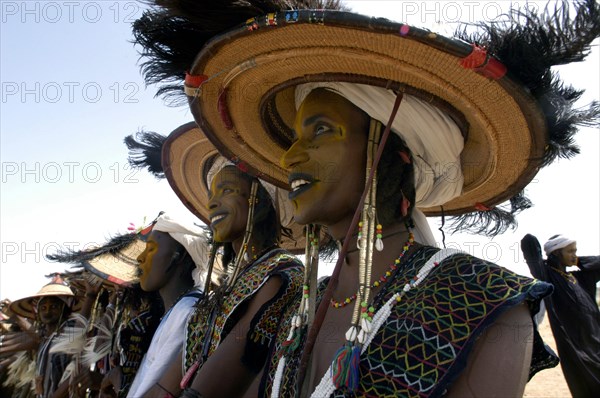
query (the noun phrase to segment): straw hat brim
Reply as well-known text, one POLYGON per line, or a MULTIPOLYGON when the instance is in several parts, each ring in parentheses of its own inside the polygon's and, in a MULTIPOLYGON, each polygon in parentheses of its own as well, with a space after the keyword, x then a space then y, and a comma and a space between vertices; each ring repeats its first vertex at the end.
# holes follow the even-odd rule
MULTIPOLYGON (((162 164, 165 176, 172 189, 186 207, 207 225, 210 225, 208 204, 209 190, 204 178, 213 160, 219 153, 215 147, 208 139, 194 122, 190 122, 179 127, 170 134, 162 147, 162 164)), ((293 252, 304 252, 304 242, 303 227, 297 224, 289 226, 292 231, 293 239, 284 238, 281 243, 281 247, 293 252)))
POLYGON ((145 242, 137 238, 125 248, 114 254, 108 253, 101 255, 83 263, 84 269, 101 278, 114 284, 127 287, 132 285, 138 282, 137 272, 137 257, 145 250, 145 242))
MULTIPOLYGON (((51 296, 57 296, 67 298, 71 298, 75 301, 75 296, 72 290, 68 286, 60 284, 50 283, 52 284, 45 285, 39 292, 34 295, 13 301, 10 305, 10 310, 19 315, 31 319, 36 319, 34 306, 39 298, 51 296)), ((76 309, 74 305, 70 306, 75 310, 76 309)))
MULTIPOLYGON (((474 51, 472 46, 462 41, 451 39, 420 29, 382 19, 371 18, 351 13, 319 10, 282 12, 251 20, 245 25, 212 39, 197 57, 190 74, 203 80, 198 89, 185 82, 193 115, 204 132, 222 154, 236 161, 243 161, 248 168, 265 180, 289 189, 287 173, 280 165, 280 159, 292 142, 290 134, 295 112, 293 86, 302 83, 316 81, 342 81, 372 84, 406 92, 446 108, 465 129, 465 144, 461 159, 464 182, 462 194, 443 205, 445 214, 456 215, 476 210, 481 205, 492 207, 510 198, 523 189, 533 178, 539 169, 547 140, 547 130, 542 111, 532 96, 518 83, 490 68, 468 68, 464 66, 474 51), (484 76, 496 73, 494 78, 484 76)), ((428 215, 440 215, 441 207, 420 209, 428 215)), ((496 60, 490 59, 488 65, 503 67, 496 60)))

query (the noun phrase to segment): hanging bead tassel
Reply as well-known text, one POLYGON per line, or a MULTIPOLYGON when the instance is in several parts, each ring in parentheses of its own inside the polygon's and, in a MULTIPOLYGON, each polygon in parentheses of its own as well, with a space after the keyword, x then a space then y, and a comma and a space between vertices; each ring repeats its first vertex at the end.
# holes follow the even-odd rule
POLYGON ((360 329, 356 326, 351 326, 346 333, 346 343, 337 351, 331 366, 331 379, 336 388, 346 387, 352 391, 356 389, 358 385, 358 380, 360 357, 360 347, 353 343, 357 338, 360 329))
POLYGON ((347 382, 350 377, 350 371, 352 356, 353 346, 350 342, 346 342, 336 353, 332 365, 332 371, 331 375, 334 385, 338 388, 345 386, 347 382))
POLYGON ((285 349, 286 355, 290 355, 299 347, 302 336, 305 329, 300 315, 295 315, 292 321, 292 326, 290 332, 286 341, 281 344, 285 349))
POLYGON ((333 383, 337 389, 344 387, 351 391, 353 391, 357 389, 359 382, 359 372, 360 356, 361 350, 359 346, 354 345, 347 341, 346 344, 337 351, 331 369, 331 375, 333 383))
POLYGON ((357 247, 360 251, 361 248, 362 232, 362 230, 363 223, 361 220, 358 224, 358 230, 357 243, 357 247))
POLYGON ((249 261, 248 246, 247 242, 246 244, 245 242, 242 247, 243 253, 243 260, 247 262, 249 261))
POLYGON ((361 350, 359 346, 355 345, 352 349, 351 362, 349 372, 349 378, 347 381, 346 387, 351 391, 355 391, 358 387, 359 383, 359 370, 361 350))
POLYGON ((292 355, 295 350, 300 346, 300 342, 303 334, 301 329, 297 329, 292 337, 293 338, 281 344, 285 347, 286 351, 286 355, 292 355))
POLYGON ((384 247, 384 245, 382 239, 382 226, 381 224, 377 224, 376 229, 376 240, 375 244, 376 250, 380 252, 383 251, 384 247))

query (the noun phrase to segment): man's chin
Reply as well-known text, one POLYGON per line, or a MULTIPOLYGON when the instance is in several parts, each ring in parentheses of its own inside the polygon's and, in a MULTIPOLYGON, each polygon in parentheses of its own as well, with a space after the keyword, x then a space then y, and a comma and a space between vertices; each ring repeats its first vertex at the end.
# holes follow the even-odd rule
POLYGON ((311 221, 309 217, 305 216, 307 215, 303 213, 295 213, 293 217, 295 223, 299 224, 300 225, 306 225, 311 223, 314 221, 311 221))

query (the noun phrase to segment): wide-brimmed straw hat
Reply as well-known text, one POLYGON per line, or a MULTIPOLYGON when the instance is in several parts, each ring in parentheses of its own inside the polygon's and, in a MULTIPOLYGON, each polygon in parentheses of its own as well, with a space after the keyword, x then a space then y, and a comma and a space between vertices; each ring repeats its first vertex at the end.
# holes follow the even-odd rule
MULTIPOLYGON (((233 159, 242 159, 266 179, 281 186, 287 186, 288 174, 280 165, 280 159, 292 142, 290 133, 296 112, 294 90, 296 85, 308 82, 341 81, 380 86, 416 96, 449 112, 463 126, 465 145, 461 156, 464 179, 463 193, 443 205, 446 214, 458 214, 475 210, 479 206, 491 207, 508 199, 520 191, 532 180, 541 164, 546 144, 546 127, 542 111, 533 97, 520 85, 507 76, 504 66, 480 49, 462 41, 445 38, 434 33, 406 25, 344 12, 326 11, 289 11, 251 20, 247 24, 211 40, 199 54, 185 83, 193 113, 203 130, 221 151, 233 159)), ((426 214, 440 214, 441 208, 422 208, 426 214)))
POLYGON ((40 298, 47 297, 57 297, 64 301, 71 308, 75 299, 75 295, 69 286, 60 278, 55 278, 52 282, 42 287, 36 294, 14 301, 10 305, 10 310, 19 315, 31 319, 36 319, 36 314, 35 307, 40 298))
POLYGON ((115 254, 104 254, 82 263, 83 267, 90 272, 95 275, 114 284, 122 286, 130 286, 139 281, 136 272, 138 263, 136 258, 145 250, 145 242, 137 238, 129 245, 115 254))
POLYGON ((74 264, 76 268, 81 268, 104 281, 120 286, 127 287, 138 282, 137 272, 137 257, 142 253, 145 248, 145 243, 138 232, 132 232, 121 235, 115 235, 104 244, 79 251, 64 249, 54 254, 47 255, 47 258, 51 261, 74 264))
MULTIPOLYGON (((162 145, 162 171, 176 194, 187 208, 204 222, 210 226, 208 202, 210 188, 207 179, 210 169, 221 155, 194 122, 190 122, 179 127, 170 134, 162 145)), ((292 232, 293 238, 282 237, 281 246, 291 251, 303 251, 305 241, 303 227, 292 222, 292 216, 287 198, 288 191, 261 182, 270 194, 283 226, 289 228, 292 232)))
MULTIPOLYGON (((505 20, 476 26, 473 33, 457 32, 456 38, 450 38, 409 25, 347 12, 324 10, 296 10, 275 12, 241 21, 224 20, 227 13, 218 14, 223 31, 216 35, 214 25, 207 22, 211 14, 210 8, 184 1, 158 2, 134 24, 135 40, 145 48, 142 54, 148 60, 142 65, 148 83, 161 83, 159 94, 177 96, 178 81, 185 75, 185 90, 194 116, 199 126, 222 154, 263 179, 282 187, 288 187, 288 173, 280 166, 280 159, 293 142, 292 125, 296 112, 295 87, 304 83, 321 82, 347 82, 377 86, 408 94, 436 106, 454 120, 465 139, 460 161, 464 181, 461 192, 452 198, 420 209, 427 215, 461 215, 461 226, 492 234, 501 232, 514 223, 513 215, 531 205, 521 193, 541 167, 549 164, 559 156, 567 158, 579 152, 572 138, 578 126, 598 123, 598 107, 594 103, 588 109, 575 109, 574 104, 581 92, 563 84, 549 68, 584 59, 593 40, 600 34, 599 5, 591 0, 576 4, 576 17, 571 19, 565 6, 538 16, 534 10, 510 11, 505 20), (507 212, 494 206, 511 199, 511 207, 507 212), (189 54, 195 49, 200 52, 194 57, 189 54)), ((428 167, 456 167, 442 163, 428 167)))

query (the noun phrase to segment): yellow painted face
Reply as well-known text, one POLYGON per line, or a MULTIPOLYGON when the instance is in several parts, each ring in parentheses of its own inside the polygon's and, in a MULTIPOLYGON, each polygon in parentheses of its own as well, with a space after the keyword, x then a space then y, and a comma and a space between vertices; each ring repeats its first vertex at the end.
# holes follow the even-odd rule
POLYGON ((157 291, 167 284, 173 274, 174 270, 169 270, 174 254, 178 247, 178 242, 167 233, 153 230, 148 236, 145 249, 138 257, 138 275, 140 279, 140 285, 143 290, 149 292, 157 291))
POLYGON ((249 208, 248 200, 250 195, 250 183, 247 178, 244 178, 239 170, 232 166, 228 166, 219 171, 212 180, 210 188, 208 207, 210 214, 210 226, 213 233, 213 237, 216 242, 232 242, 243 237, 245 231, 249 208))
POLYGON ((369 120, 367 115, 343 97, 330 91, 318 89, 310 93, 301 105, 296 117, 294 126, 296 137, 295 142, 282 157, 281 164, 289 173, 289 180, 292 190, 289 196, 293 204, 295 221, 301 224, 315 223, 331 227, 352 217, 361 196, 365 181, 366 148, 369 120))

